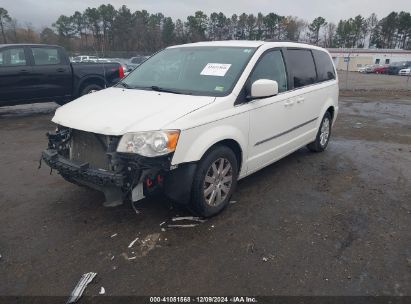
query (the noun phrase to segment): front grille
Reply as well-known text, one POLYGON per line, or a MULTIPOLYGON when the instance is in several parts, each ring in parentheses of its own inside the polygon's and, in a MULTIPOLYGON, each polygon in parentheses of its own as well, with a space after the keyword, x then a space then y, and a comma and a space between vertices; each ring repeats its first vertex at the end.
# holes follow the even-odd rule
POLYGON ((107 152, 109 146, 110 140, 109 136, 76 130, 72 130, 71 134, 70 147, 70 160, 72 160, 81 163, 89 163, 92 168, 99 169, 111 170, 109 158, 107 152))

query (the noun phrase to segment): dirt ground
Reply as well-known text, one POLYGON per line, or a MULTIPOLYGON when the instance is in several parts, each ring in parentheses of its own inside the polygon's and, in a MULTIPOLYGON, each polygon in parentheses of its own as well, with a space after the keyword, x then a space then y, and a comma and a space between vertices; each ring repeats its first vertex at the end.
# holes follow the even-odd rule
POLYGON ((411 100, 405 99, 342 97, 340 101, 340 112, 328 150, 324 153, 314 154, 303 148, 280 161, 241 181, 230 205, 223 213, 193 228, 161 230, 177 215, 186 215, 186 211, 173 208, 167 200, 161 198, 148 200, 136 205, 139 215, 128 204, 111 209, 102 207, 103 196, 97 192, 70 184, 44 166, 38 170, 40 153, 46 146, 46 131, 54 128, 50 119, 55 108, 53 104, 0 108, 0 225, 0 295, 51 295, 68 296, 84 272, 97 272, 96 278, 85 291, 85 295, 97 295, 103 285, 107 295, 387 295, 411 295, 411 100), (130 249, 129 244, 138 237, 138 239, 130 249))

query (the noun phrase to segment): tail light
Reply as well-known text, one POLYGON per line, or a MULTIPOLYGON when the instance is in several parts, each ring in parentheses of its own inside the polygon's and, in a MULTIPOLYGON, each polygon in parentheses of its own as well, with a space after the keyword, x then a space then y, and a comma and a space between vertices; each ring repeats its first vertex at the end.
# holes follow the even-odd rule
POLYGON ((118 70, 119 72, 119 78, 123 78, 125 76, 123 66, 120 65, 118 70))

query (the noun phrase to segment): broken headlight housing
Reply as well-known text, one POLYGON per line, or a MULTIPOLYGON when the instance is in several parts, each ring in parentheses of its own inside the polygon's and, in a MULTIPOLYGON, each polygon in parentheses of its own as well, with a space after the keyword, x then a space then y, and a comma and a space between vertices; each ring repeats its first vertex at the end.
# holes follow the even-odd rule
POLYGON ((180 133, 180 130, 163 130, 159 131, 154 131, 142 132, 128 133, 122 136, 117 148, 117 152, 124 153, 132 153, 137 154, 148 157, 153 157, 165 155, 175 151, 180 133))

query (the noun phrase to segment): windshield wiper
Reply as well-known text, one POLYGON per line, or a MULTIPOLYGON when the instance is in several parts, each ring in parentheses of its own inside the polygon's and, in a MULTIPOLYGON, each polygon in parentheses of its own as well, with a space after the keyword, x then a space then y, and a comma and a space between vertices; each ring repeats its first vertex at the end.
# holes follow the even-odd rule
POLYGON ((171 89, 164 88, 156 86, 152 86, 150 87, 153 91, 162 92, 177 94, 184 94, 186 93, 182 93, 182 92, 171 89))
POLYGON ((131 87, 127 84, 123 82, 118 82, 117 84, 122 86, 127 89, 131 89, 131 87))

